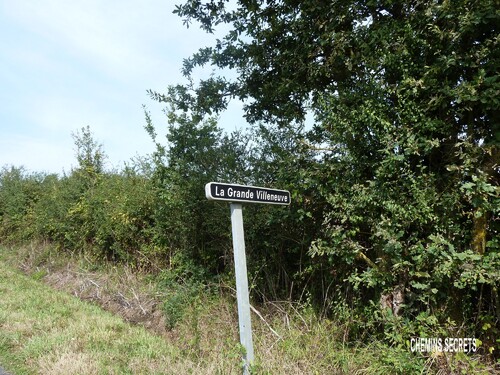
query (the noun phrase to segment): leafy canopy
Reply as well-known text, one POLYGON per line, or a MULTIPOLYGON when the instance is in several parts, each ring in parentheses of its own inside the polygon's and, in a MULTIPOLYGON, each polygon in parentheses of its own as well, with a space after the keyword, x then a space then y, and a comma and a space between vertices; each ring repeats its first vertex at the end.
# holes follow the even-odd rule
MULTIPOLYGON (((310 256, 320 260, 315 272, 331 267, 334 280, 340 284, 346 279, 364 296, 372 297, 401 285, 407 293, 407 311, 423 309, 445 297, 451 311, 461 298, 474 305, 480 285, 486 285, 491 296, 496 293, 499 276, 494 270, 498 264, 498 199, 500 59, 499 38, 500 11, 495 0, 420 1, 374 0, 321 2, 315 1, 207 1, 191 0, 177 6, 175 11, 188 25, 195 21, 209 34, 222 24, 229 28, 227 34, 213 45, 200 50, 184 62, 183 71, 190 83, 170 87, 167 95, 155 94, 155 98, 201 118, 224 110, 231 99, 243 100, 247 120, 252 123, 261 122, 272 131, 272 123, 295 130, 294 123, 302 124, 309 112, 316 117, 312 131, 295 136, 298 148, 316 152, 315 162, 288 174, 301 176, 297 196, 312 195, 321 207, 307 212, 309 218, 321 223, 321 233, 315 233, 309 251, 310 256), (204 66, 219 67, 220 74, 197 82, 191 77, 195 69, 204 66)), ((479 308, 494 309, 495 300, 492 296, 492 303, 479 308)))

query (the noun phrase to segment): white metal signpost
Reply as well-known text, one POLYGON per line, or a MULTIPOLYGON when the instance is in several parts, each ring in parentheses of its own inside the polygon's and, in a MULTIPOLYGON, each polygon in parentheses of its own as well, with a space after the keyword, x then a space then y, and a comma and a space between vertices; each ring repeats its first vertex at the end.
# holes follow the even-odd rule
POLYGON ((237 297, 239 323, 240 341, 245 350, 244 366, 243 371, 244 375, 249 374, 249 366, 254 360, 249 297, 244 236, 242 209, 242 203, 257 203, 286 205, 290 205, 290 192, 283 190, 267 189, 267 188, 221 183, 209 182, 205 187, 206 197, 211 200, 217 200, 230 202, 233 244, 237 297))

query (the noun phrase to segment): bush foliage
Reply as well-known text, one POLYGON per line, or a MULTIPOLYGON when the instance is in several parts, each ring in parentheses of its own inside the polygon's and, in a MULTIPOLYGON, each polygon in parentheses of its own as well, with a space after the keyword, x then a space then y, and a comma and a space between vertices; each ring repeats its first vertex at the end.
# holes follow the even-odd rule
POLYGON ((188 287, 203 279, 224 278, 232 272, 229 207, 205 200, 204 185, 211 181, 258 185, 291 190, 292 206, 284 208, 248 204, 244 215, 250 279, 254 299, 292 299, 307 302, 323 314, 347 319, 344 307, 360 320, 349 319, 353 340, 367 334, 381 335, 402 346, 410 336, 463 326, 461 335, 480 338, 487 353, 500 353, 498 343, 500 314, 499 193, 498 11, 493 1, 462 2, 410 1, 339 1, 332 4, 313 1, 240 2, 235 9, 227 9, 224 2, 188 1, 175 10, 187 22, 198 21, 208 32, 221 22, 233 27, 226 37, 185 61, 184 70, 190 84, 169 87, 168 94, 151 92, 152 98, 167 105, 168 133, 166 141, 157 138, 154 125, 146 112, 146 129, 158 147, 154 154, 116 171, 104 169, 105 154, 86 127, 75 135, 78 166, 67 175, 45 175, 5 166, 0 173, 0 240, 21 241, 38 238, 53 241, 64 251, 90 251, 96 256, 152 269, 180 267, 188 287), (222 133, 213 115, 225 109, 232 96, 245 101, 245 111, 251 126, 246 132, 222 133), (237 71, 236 81, 214 76, 194 85, 191 71, 206 64, 237 71), (305 128, 307 113, 314 116, 313 125, 305 128))

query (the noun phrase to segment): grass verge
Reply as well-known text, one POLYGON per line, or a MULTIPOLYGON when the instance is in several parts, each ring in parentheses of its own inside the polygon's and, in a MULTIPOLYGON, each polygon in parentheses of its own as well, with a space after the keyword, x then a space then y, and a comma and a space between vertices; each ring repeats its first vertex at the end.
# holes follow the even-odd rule
POLYGON ((185 359, 179 361, 179 350, 162 339, 147 332, 144 328, 127 324, 121 319, 95 306, 81 301, 65 293, 57 291, 31 278, 14 271, 0 260, 0 293, 2 300, 0 307, 0 361, 5 368, 14 374, 30 374, 34 373, 55 374, 109 374, 165 373, 179 374, 179 365, 186 366, 185 359))
MULTIPOLYGON (((14 374, 240 374, 240 351, 238 340, 236 304, 232 293, 200 294, 188 299, 181 318, 173 328, 166 327, 162 306, 169 303, 169 291, 160 291, 150 277, 122 266, 96 263, 85 258, 65 255, 48 246, 31 246, 8 248, 0 246, 0 364, 14 374)), ((391 347, 379 341, 367 343, 348 343, 344 340, 347 327, 337 322, 318 318, 311 309, 288 302, 272 302, 259 307, 252 316, 254 343, 257 362, 254 369, 256 374, 384 374, 467 373, 473 370, 477 373, 494 373, 494 369, 468 357, 427 357, 412 353, 406 348, 391 347)))

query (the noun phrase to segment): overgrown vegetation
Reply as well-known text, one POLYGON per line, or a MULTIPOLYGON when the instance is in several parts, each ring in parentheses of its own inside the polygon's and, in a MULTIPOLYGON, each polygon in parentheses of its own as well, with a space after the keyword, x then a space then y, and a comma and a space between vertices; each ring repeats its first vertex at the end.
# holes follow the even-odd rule
POLYGON ((191 371, 205 367, 182 355, 180 348, 165 340, 148 332, 142 327, 134 327, 126 323, 120 318, 62 292, 56 291, 36 280, 39 276, 35 272, 31 278, 14 271, 4 261, 7 249, 0 248, 0 289, 3 301, 0 307, 0 362, 13 374, 91 374, 118 373, 122 374, 153 373, 176 374, 191 371))
POLYGON ((154 154, 113 172, 104 169, 105 154, 86 127, 75 135, 78 167, 65 176, 36 174, 16 167, 4 167, 0 175, 0 238, 4 243, 42 239, 57 245, 62 252, 88 252, 95 257, 152 271, 165 270, 163 281, 176 296, 164 303, 172 327, 182 319, 181 310, 211 283, 233 283, 228 205, 206 201, 203 186, 212 181, 259 185, 291 190, 293 204, 288 208, 248 205, 245 209, 245 227, 252 298, 257 303, 281 300, 300 303, 322 317, 346 324, 346 343, 376 339, 408 350, 409 340, 416 337, 477 337, 481 354, 488 360, 497 361, 500 352, 499 157, 499 68, 498 28, 500 13, 494 1, 342 1, 323 3, 311 1, 241 1, 229 8, 225 2, 186 1, 175 10, 188 24, 195 20, 209 33, 222 22, 231 28, 226 37, 186 60, 183 69, 189 84, 169 87, 167 94, 151 92, 152 98, 166 105, 169 127, 166 141, 159 138, 146 111, 146 129, 158 147, 154 154), (249 130, 226 135, 218 128, 215 116, 226 108, 231 97, 244 101, 249 130), (192 78, 193 70, 206 65, 234 71, 234 80, 216 75, 196 83, 192 78))
MULTIPOLYGON (((185 313, 173 328, 168 324, 169 316, 158 315, 163 301, 169 301, 172 290, 167 283, 152 283, 148 273, 134 271, 130 266, 109 262, 95 263, 87 254, 62 254, 51 245, 32 243, 22 247, 0 247, 0 290, 6 302, 0 306, 0 363, 13 374, 94 374, 109 373, 174 374, 185 373, 208 374, 240 374, 241 349, 238 340, 236 307, 232 293, 199 294, 181 307, 185 313), (101 305, 116 315, 120 315, 126 322, 99 309, 77 300, 72 296, 101 305), (139 327, 131 327, 127 322, 138 323, 149 328, 150 333, 139 327), (19 263, 27 277, 14 270, 19 263), (51 287, 42 285, 42 280, 51 287)), ((337 311, 345 318, 334 321, 320 317, 307 305, 291 301, 270 301, 261 305, 253 320, 254 340, 257 362, 253 367, 256 374, 291 374, 356 373, 362 374, 413 373, 432 373, 438 368, 449 373, 492 373, 494 369, 492 365, 479 362, 477 354, 470 356, 445 353, 428 357, 412 355, 405 347, 390 346, 383 342, 370 340, 360 341, 348 340, 349 331, 357 317, 352 316, 347 306, 339 306, 337 311)))

